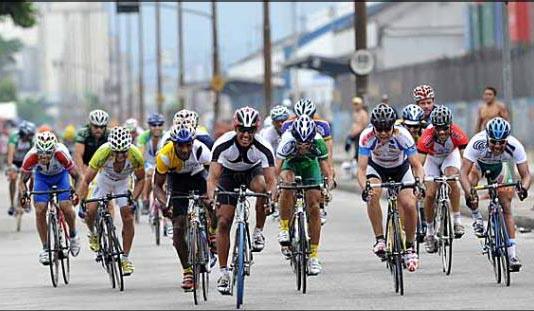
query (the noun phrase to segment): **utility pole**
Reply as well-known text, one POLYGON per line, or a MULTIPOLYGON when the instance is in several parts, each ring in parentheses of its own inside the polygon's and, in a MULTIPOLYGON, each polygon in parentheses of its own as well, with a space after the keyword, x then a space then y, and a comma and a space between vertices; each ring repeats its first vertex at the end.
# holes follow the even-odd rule
POLYGON ((120 23, 120 15, 116 13, 115 18, 116 52, 116 60, 117 82, 116 90, 117 92, 117 103, 118 109, 117 113, 116 118, 121 123, 124 113, 123 109, 122 90, 122 72, 121 51, 120 34, 121 30, 120 23))
POLYGON ((270 26, 269 1, 265 0, 263 2, 263 45, 264 67, 264 95, 265 101, 264 100, 265 111, 267 115, 270 110, 272 103, 272 79, 271 56, 271 43, 270 26))
POLYGON ((138 45, 139 77, 138 85, 139 93, 139 120, 142 124, 145 120, 144 87, 144 48, 143 29, 142 10, 140 6, 138 16, 138 45))
POLYGON ((161 114, 163 113, 163 100, 162 87, 161 64, 161 41, 160 34, 161 36, 160 25, 160 1, 156 1, 155 15, 156 23, 156 52, 157 74, 157 92, 156 96, 157 112, 161 114))
MULTIPOLYGON (((212 34, 213 38, 212 42, 213 46, 213 79, 220 79, 219 66, 218 46, 217 23, 217 12, 216 1, 212 0, 211 2, 212 34)), ((214 105, 213 122, 212 131, 214 130, 218 120, 220 107, 220 90, 214 89, 215 94, 214 105)))
POLYGON ((184 81, 184 64, 183 41, 183 20, 182 3, 180 0, 177 4, 177 27, 178 39, 177 37, 178 47, 177 51, 178 57, 178 79, 177 92, 178 108, 179 110, 184 109, 185 105, 185 100, 183 95, 184 81))
MULTIPOLYGON (((298 21, 297 4, 296 0, 295 2, 291 2, 292 14, 292 30, 293 34, 292 51, 292 57, 296 57, 298 47, 298 43, 299 33, 297 25, 298 21)), ((293 85, 294 99, 297 100, 300 96, 298 73, 298 69, 293 67, 292 71, 293 75, 293 85)))
MULTIPOLYGON (((503 10, 502 19, 503 38, 502 61, 503 90, 504 98, 503 98, 505 103, 510 109, 513 96, 512 79, 513 79, 512 75, 511 46, 509 34, 508 11, 508 0, 502 3, 503 10)), ((512 118, 512 113, 510 113, 510 122, 512 118)))
POLYGON ((133 117, 133 88, 132 65, 132 54, 133 50, 132 45, 131 18, 130 14, 125 16, 126 20, 126 46, 128 50, 127 57, 127 64, 126 68, 127 80, 127 93, 128 91, 127 98, 127 115, 129 118, 133 117))
MULTIPOLYGON (((355 43, 355 50, 367 49, 367 35, 366 31, 367 27, 367 18, 366 1, 354 1, 354 21, 355 43)), ((364 95, 367 93, 368 85, 368 75, 356 75, 356 81, 355 85, 356 91, 356 95, 364 99, 364 95)))

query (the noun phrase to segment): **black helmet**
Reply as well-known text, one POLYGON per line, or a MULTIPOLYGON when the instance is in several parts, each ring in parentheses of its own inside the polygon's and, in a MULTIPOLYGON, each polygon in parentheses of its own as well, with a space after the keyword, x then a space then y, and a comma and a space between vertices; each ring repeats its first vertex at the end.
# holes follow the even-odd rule
POLYGON ((437 105, 432 112, 430 117, 431 121, 431 123, 435 126, 443 126, 450 125, 452 122, 452 114, 449 108, 446 107, 442 105, 437 105))
POLYGON ((371 124, 376 128, 390 128, 394 125, 397 118, 397 114, 395 110, 390 106, 386 104, 381 103, 372 110, 371 115, 371 124))

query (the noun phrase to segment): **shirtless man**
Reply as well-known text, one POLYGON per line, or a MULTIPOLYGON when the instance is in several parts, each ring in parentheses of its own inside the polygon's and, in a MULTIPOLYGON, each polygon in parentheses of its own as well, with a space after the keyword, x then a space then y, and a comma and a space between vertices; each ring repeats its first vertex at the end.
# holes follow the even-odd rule
POLYGON ((348 152, 353 142, 355 146, 355 159, 357 159, 358 151, 358 146, 360 134, 365 128, 369 122, 369 118, 368 113, 365 106, 364 106, 362 98, 359 97, 355 97, 352 99, 353 109, 352 117, 353 121, 352 128, 350 133, 347 137, 345 145, 345 151, 348 152))
POLYGON ((496 99, 497 92, 495 88, 491 86, 489 86, 484 89, 483 98, 484 103, 481 104, 479 108, 478 115, 476 130, 475 132, 479 132, 483 130, 487 122, 491 119, 495 117, 501 117, 509 121, 509 113, 505 105, 501 102, 496 99))

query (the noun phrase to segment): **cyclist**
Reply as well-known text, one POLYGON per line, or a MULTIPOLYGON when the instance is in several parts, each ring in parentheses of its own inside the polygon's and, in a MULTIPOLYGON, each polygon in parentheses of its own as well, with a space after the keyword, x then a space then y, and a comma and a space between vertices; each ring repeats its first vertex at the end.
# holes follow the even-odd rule
MULTIPOLYGON (((478 178, 471 179, 473 175, 468 175, 473 165, 483 177, 487 178, 488 183, 500 182, 498 183, 508 182, 513 172, 507 171, 505 163, 510 162, 515 163, 521 179, 521 187, 517 194, 521 201, 526 198, 531 184, 531 177, 526 153, 524 147, 511 133, 511 126, 509 122, 499 116, 490 120, 486 125, 486 129, 476 134, 469 142, 464 153, 461 170, 461 182, 465 195, 466 204, 471 208, 474 222, 473 228, 477 237, 484 237, 484 226, 481 214, 478 208, 478 197, 471 193, 472 186, 478 183, 478 178)), ((502 205, 506 226, 509 236, 508 249, 511 271, 519 271, 521 264, 516 252, 515 227, 511 205, 513 193, 507 192, 499 192, 499 200, 502 205)))
MULTIPOLYGON (((8 210, 8 215, 13 215, 15 211, 14 200, 17 184, 18 174, 25 156, 28 151, 32 148, 33 140, 36 130, 35 124, 31 122, 23 120, 18 127, 18 131, 13 132, 10 136, 8 142, 7 164, 7 168, 6 172, 9 182, 10 202, 10 206, 8 210)), ((25 211, 29 212, 29 208, 25 211)))
POLYGON ((129 130, 132 137, 132 143, 137 145, 139 136, 144 133, 143 129, 138 125, 138 121, 134 118, 129 118, 124 122, 123 127, 127 128, 129 130))
POLYGON ((62 137, 62 143, 66 146, 69 151, 70 155, 74 154, 75 143, 76 133, 76 128, 71 124, 70 124, 65 127, 62 137))
MULTIPOLYGON (((78 184, 80 175, 65 145, 58 143, 56 136, 48 131, 37 133, 35 140, 35 146, 26 154, 21 168, 22 174, 22 181, 20 184, 20 190, 25 194, 27 190, 26 185, 33 172, 34 178, 33 191, 47 191, 51 190, 52 186, 57 186, 58 190, 68 189, 71 187, 70 183, 69 174, 75 182, 75 186, 78 184)), ((76 214, 72 206, 77 204, 78 199, 76 195, 71 202, 70 192, 58 193, 59 207, 63 213, 69 229, 70 252, 73 256, 77 256, 80 250, 80 240, 76 228, 76 214)), ((34 195, 36 219, 36 225, 43 248, 39 256, 39 260, 41 264, 46 265, 50 264, 47 241, 47 223, 46 218, 47 212, 47 208, 50 198, 48 194, 34 195)), ((22 204, 30 204, 24 198, 22 204)))
MULTIPOLYGON (((80 186, 79 194, 83 201, 88 195, 88 189, 91 182, 96 178, 96 184, 90 196, 92 198, 100 198, 105 196, 110 193, 115 194, 123 194, 128 192, 129 188, 129 179, 133 172, 135 176, 135 181, 132 200, 135 201, 142 193, 145 175, 142 155, 138 148, 132 144, 132 139, 130 133, 126 128, 120 127, 115 127, 110 131, 108 142, 99 147, 90 160, 86 174, 80 186)), ((134 214, 133 210, 136 206, 129 206, 128 198, 120 198, 115 200, 120 209, 123 226, 123 244, 124 254, 122 257, 122 263, 123 275, 127 276, 132 274, 134 270, 134 264, 128 259, 131 249, 134 236, 134 214)), ((99 251, 99 243, 98 238, 94 231, 94 223, 97 210, 97 203, 88 203, 86 212, 85 221, 90 232, 89 237, 89 243, 90 249, 96 252, 99 251)))
POLYGON ((403 108, 402 113, 402 118, 396 122, 396 125, 400 125, 407 129, 410 133, 416 144, 417 143, 422 133, 423 129, 427 127, 427 123, 424 119, 424 112, 422 108, 414 104, 409 104, 403 108))
MULTIPOLYGON (((431 121, 432 125, 423 131, 422 135, 417 144, 418 152, 423 155, 424 163, 425 176, 434 177, 459 175, 461 163, 461 154, 467 145, 468 138, 464 131, 456 124, 452 122, 452 113, 448 108, 442 105, 437 105, 431 115, 431 121)), ((425 182, 426 194, 424 203, 427 229, 425 240, 426 250, 429 254, 437 251, 437 239, 435 238, 434 215, 434 201, 437 189, 434 182, 425 182)), ((450 198, 453 220, 453 228, 454 234, 457 239, 462 237, 465 231, 464 227, 461 223, 460 206, 460 189, 456 181, 449 181, 450 190, 450 198)))
POLYGON ((165 119, 163 115, 157 113, 153 113, 148 116, 147 122, 150 129, 142 133, 139 137, 137 146, 143 155, 144 160, 145 174, 146 174, 143 195, 143 201, 142 214, 146 215, 149 211, 149 202, 150 194, 152 191, 152 178, 156 161, 156 154, 159 149, 158 147, 163 134, 163 128, 165 121, 165 119))
MULTIPOLYGON (((304 114, 297 118, 293 125, 291 130, 284 133, 276 152, 276 173, 281 176, 284 183, 294 182, 296 176, 301 176, 305 184, 322 184, 322 174, 328 178, 329 188, 333 188, 333 175, 327 162, 328 156, 328 150, 322 137, 317 133, 315 122, 308 116, 304 114)), ((321 193, 320 189, 307 190, 306 196, 309 218, 311 243, 310 250, 309 275, 318 275, 322 270, 318 255, 318 247, 320 239, 321 230, 320 209, 321 193)), ((294 204, 292 191, 282 190, 280 205, 280 230, 278 239, 283 248, 289 246, 289 221, 293 213, 291 211, 294 204)))
MULTIPOLYGON (((191 126, 183 124, 171 127, 170 136, 171 142, 167 143, 159 152, 156 159, 156 168, 154 178, 154 194, 158 201, 164 206, 167 204, 167 194, 163 187, 167 181, 169 191, 173 194, 186 194, 193 190, 198 191, 200 195, 206 194, 206 184, 207 172, 204 167, 210 163, 211 155, 209 148, 201 142, 194 139, 195 131, 191 126)), ((184 199, 177 199, 172 201, 173 236, 173 244, 179 257, 183 270, 182 288, 186 291, 191 291, 194 285, 193 278, 193 271, 188 259, 188 249, 186 239, 188 201, 184 199)))
POLYGON ((273 150, 276 150, 280 141, 282 134, 282 124, 289 118, 290 114, 289 109, 282 105, 278 105, 272 108, 270 114, 271 123, 268 127, 264 127, 261 131, 259 135, 269 142, 273 150))
POLYGON ((85 174, 88 164, 96 150, 108 140, 108 134, 107 127, 109 120, 109 116, 107 112, 98 109, 90 112, 88 119, 89 123, 78 131, 76 139, 74 158, 74 161, 81 172, 82 176, 85 174))
MULTIPOLYGON (((274 155, 268 142, 255 133, 260 126, 260 120, 259 113, 251 107, 244 107, 235 111, 233 121, 235 131, 227 132, 217 139, 212 150, 212 155, 207 184, 207 195, 212 202, 217 186, 225 191, 231 191, 243 184, 247 185, 252 191, 265 193, 269 191, 274 192, 276 185, 276 181, 274 165, 274 155)), ((236 197, 219 195, 218 199, 217 218, 218 216, 217 252, 219 256, 219 266, 222 274, 218 281, 218 290, 223 294, 230 294, 230 278, 227 266, 227 262, 230 243, 230 228, 233 221, 235 207, 237 202, 236 197)), ((256 226, 252 238, 252 251, 261 251, 264 247, 265 240, 262 231, 265 223, 266 215, 264 208, 265 199, 259 197, 256 201, 256 226)))
POLYGON ((427 127, 430 123, 430 116, 435 107, 435 96, 433 88, 429 85, 423 84, 415 87, 412 94, 415 102, 418 106, 422 108, 424 112, 424 116, 423 118, 426 123, 427 127))
MULTIPOLYGON (((398 182, 414 182, 414 175, 422 181, 424 172, 422 166, 417 157, 417 152, 413 139, 410 134, 405 128, 394 125, 396 118, 396 113, 393 108, 385 104, 380 104, 371 111, 371 121, 372 127, 365 128, 360 137, 357 180, 362 191, 362 199, 367 202, 367 209, 376 239, 373 250, 376 255, 383 258, 386 246, 384 237, 382 213, 380 203, 381 189, 372 189, 367 192, 366 185, 367 179, 372 183, 391 180, 398 182)), ((418 257, 414 247, 415 230, 417 219, 415 204, 415 198, 411 189, 402 189, 399 194, 398 199, 400 212, 406 235, 406 254, 404 259, 408 270, 412 272, 416 270, 418 262, 418 257)))

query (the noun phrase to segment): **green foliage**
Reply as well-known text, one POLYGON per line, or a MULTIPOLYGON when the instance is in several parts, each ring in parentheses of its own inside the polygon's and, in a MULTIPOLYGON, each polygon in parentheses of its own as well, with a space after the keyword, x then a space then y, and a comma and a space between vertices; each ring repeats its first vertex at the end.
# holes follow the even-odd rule
POLYGON ((17 99, 17 89, 15 83, 9 78, 4 78, 0 80, 0 102, 7 102, 16 101, 17 99))
POLYGON ((9 16, 15 25, 20 26, 26 28, 32 27, 36 24, 37 20, 38 10, 31 1, 20 1, 16 2, 0 2, 0 17, 9 16))
POLYGON ((0 70, 3 70, 6 65, 11 64, 15 62, 14 54, 18 52, 22 49, 23 45, 21 41, 17 39, 11 39, 7 40, 0 36, 0 70))
POLYGON ((54 123, 53 118, 46 113, 46 103, 43 97, 38 99, 32 98, 26 98, 18 101, 17 111, 18 109, 18 116, 22 119, 28 120, 33 122, 37 124, 50 124, 54 123))

